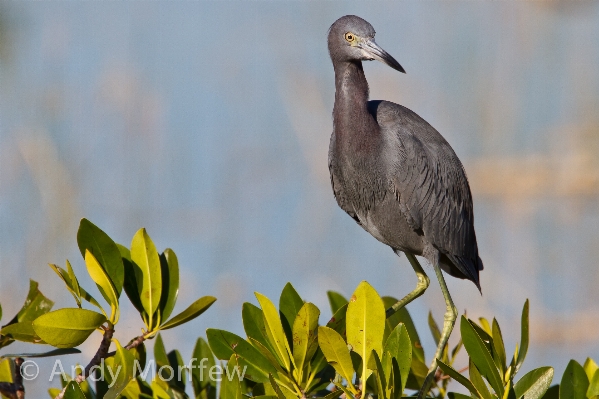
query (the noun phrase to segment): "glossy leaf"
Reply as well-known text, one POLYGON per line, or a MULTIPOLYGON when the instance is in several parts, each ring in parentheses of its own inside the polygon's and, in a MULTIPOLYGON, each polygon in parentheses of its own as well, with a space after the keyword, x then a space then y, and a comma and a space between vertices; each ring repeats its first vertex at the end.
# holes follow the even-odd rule
POLYGON ((242 398, 242 390, 240 381, 237 377, 236 370, 239 370, 238 360, 236 356, 232 355, 224 369, 221 381, 221 392, 220 399, 238 399, 242 398))
POLYGON ((35 281, 30 279, 30 285, 27 297, 24 304, 16 316, 9 324, 17 322, 32 321, 38 317, 49 312, 54 304, 54 302, 50 300, 42 294, 38 287, 38 283, 35 281))
POLYGON ((96 284, 100 292, 111 308, 110 322, 113 324, 117 323, 119 319, 120 313, 117 291, 107 273, 91 252, 87 251, 85 253, 85 261, 89 275, 96 284))
POLYGON ((63 398, 66 399, 87 399, 80 386, 75 381, 71 381, 67 384, 63 398))
POLYGON ((391 371, 392 359, 395 358, 397 362, 401 380, 401 393, 405 388, 412 362, 412 347, 410 337, 404 324, 402 322, 396 326, 387 339, 383 351, 383 358, 382 362, 386 374, 389 375, 391 371))
POLYGON ((170 387, 177 390, 180 392, 185 392, 185 382, 187 378, 187 369, 180 353, 178 350, 172 350, 167 354, 169 364, 176 374, 176 377, 172 379, 168 382, 170 387))
POLYGON ((346 305, 341 306, 333 316, 328 322, 326 326, 334 330, 344 337, 346 336, 346 320, 347 308, 348 304, 344 304, 346 305))
POLYGON ((470 357, 481 373, 485 377, 499 397, 502 397, 504 392, 503 385, 503 381, 499 374, 492 357, 487 347, 470 322, 466 317, 462 316, 461 321, 461 334, 464 345, 470 357))
POLYGON ((25 342, 40 344, 46 343, 38 336, 38 334, 34 331, 31 320, 22 322, 10 324, 4 327, 0 330, 0 334, 4 336, 18 341, 25 342))
POLYGON ((439 360, 437 360, 438 365, 445 375, 449 376, 469 390, 473 396, 479 398, 481 397, 477 390, 471 382, 464 376, 450 366, 446 364, 439 360))
POLYGON ((159 307, 161 311, 161 320, 167 320, 170 316, 175 306, 179 290, 179 269, 178 260, 174 252, 168 247, 160 256, 162 279, 162 290, 160 303, 159 307))
POLYGON ((438 326, 433 317, 432 312, 429 311, 428 318, 428 324, 436 346, 438 344, 441 336, 441 332, 438 326))
POLYGON ((526 399, 541 399, 548 389, 553 379, 554 371, 552 367, 541 367, 526 373, 514 386, 515 395, 517 399, 524 397, 526 399))
POLYGON ((343 378, 347 380, 350 385, 354 370, 352 362, 346 342, 343 339, 336 331, 330 328, 322 326, 318 328, 318 339, 319 345, 324 355, 327 360, 343 378))
POLYGON ((588 398, 592 398, 599 395, 599 370, 596 370, 594 376, 590 379, 590 383, 587 392, 587 396, 588 398))
POLYGON ((207 342, 202 338, 198 338, 192 354, 192 359, 195 359, 194 364, 194 368, 192 368, 192 383, 195 397, 199 397, 203 392, 206 399, 215 399, 216 395, 216 382, 209 377, 209 372, 216 364, 213 354, 207 342))
POLYGON ((550 387, 545 394, 542 399, 559 399, 559 385, 554 385, 550 387))
POLYGON ((483 399, 493 399, 495 398, 491 393, 480 372, 476 366, 470 358, 469 361, 469 372, 470 380, 477 390, 483 399))
POLYGON ((186 309, 159 327, 162 330, 166 330, 180 325, 188 322, 194 319, 200 315, 208 309, 216 300, 216 298, 211 296, 204 296, 193 303, 186 309))
POLYGON ((116 346, 116 353, 114 357, 114 364, 113 375, 116 375, 116 379, 112 381, 112 385, 109 388, 103 399, 116 399, 134 377, 135 368, 135 358, 128 350, 124 349, 116 339, 112 339, 116 346))
POLYGON ((25 358, 42 358, 49 357, 66 355, 73 354, 78 354, 82 352, 78 349, 72 348, 65 349, 57 349, 41 353, 29 353, 7 354, 3 354, 0 358, 14 358, 18 357, 25 358))
POLYGON ((58 348, 71 348, 79 345, 85 341, 93 331, 106 322, 106 317, 99 313, 85 309, 75 308, 64 308, 43 315, 37 318, 33 323, 33 328, 38 336, 47 343, 58 348))
POLYGON ((313 304, 308 302, 304 304, 298 312, 293 325, 293 355, 297 369, 301 371, 304 366, 304 362, 310 360, 314 354, 318 346, 317 335, 318 321, 320 313, 319 309, 313 304))
POLYGON ((267 336, 278 358, 282 363, 286 370, 290 370, 289 347, 279 316, 279 314, 274 305, 266 296, 256 292, 255 295, 259 302, 263 313, 267 336))
MULTIPOLYGON (((424 363, 425 360, 424 351, 416 329, 408 310, 405 307, 400 309, 393 315, 386 320, 386 329, 387 327, 390 333, 399 323, 403 323, 405 326, 412 342, 412 350, 413 356, 421 362, 424 363)), ((383 297, 383 302, 386 310, 398 301, 396 298, 385 296, 387 297, 383 297)))
POLYGON ((274 353, 274 349, 271 346, 267 338, 266 329, 264 322, 264 318, 262 310, 258 307, 248 302, 245 302, 242 307, 242 318, 245 332, 248 337, 257 341, 274 353))
POLYGON ((140 294, 138 290, 138 284, 135 271, 136 269, 131 259, 131 255, 129 249, 120 244, 116 244, 121 254, 124 267, 124 283, 123 287, 129 299, 134 306, 143 318, 145 311, 141 302, 140 294))
POLYGON ((94 256, 105 271, 116 290, 117 298, 119 297, 123 287, 124 279, 124 271, 121 256, 118 248, 114 241, 102 230, 85 218, 81 220, 77 236, 78 245, 82 255, 85 259, 85 253, 87 249, 94 256))
POLYGON ((505 347, 501 331, 498 323, 494 317, 492 324, 492 328, 493 348, 495 356, 494 357, 495 362, 500 371, 500 375, 504 375, 507 367, 506 362, 507 361, 506 356, 505 347))
POLYGON ((304 304, 304 302, 292 285, 288 282, 282 291, 279 301, 279 311, 282 315, 281 319, 283 323, 283 327, 285 331, 291 333, 297 314, 304 304))
MULTIPOLYGON (((66 286, 68 290, 74 298, 76 302, 78 307, 81 307, 81 302, 79 290, 75 291, 70 277, 67 271, 54 264, 48 264, 58 276, 62 279, 66 286)), ((79 288, 78 286, 77 284, 77 288, 79 288)))
POLYGON ((579 363, 572 359, 568 364, 565 370, 560 384, 559 393, 560 399, 586 399, 586 395, 589 385, 589 381, 584 369, 579 363))
POLYGON ((140 301, 149 318, 150 328, 153 328, 153 316, 159 306, 162 289, 161 269, 159 257, 155 246, 145 229, 141 228, 134 236, 132 240, 130 253, 134 268, 137 290, 139 294, 140 301))
POLYGON ((448 392, 447 396, 448 396, 449 399, 471 399, 471 397, 460 393, 452 392, 448 392))
POLYGON ((347 343, 351 346, 353 351, 360 355, 363 361, 361 377, 365 382, 371 373, 369 366, 369 360, 374 349, 380 355, 382 352, 382 342, 384 333, 386 316, 383 302, 376 291, 366 281, 362 281, 354 292, 349 302, 346 316, 347 334, 347 343))
POLYGON ((519 370, 525 359, 527 352, 529 344, 529 300, 527 299, 524 305, 521 318, 521 337, 518 355, 514 372, 514 375, 519 370))
POLYGON ((170 364, 161 334, 159 332, 156 337, 153 350, 155 362, 158 369, 165 366, 170 366, 170 364))
POLYGON ((590 382, 592 380, 596 372, 599 368, 599 367, 595 362, 594 360, 589 357, 587 357, 583 366, 584 369, 590 382))
POLYGON ((221 359, 225 358, 229 359, 234 353, 243 359, 243 364, 248 366, 246 374, 246 378, 256 382, 263 383, 268 381, 268 373, 276 374, 277 370, 260 352, 244 339, 232 333, 223 330, 209 329, 206 332, 209 344, 214 354, 221 359))
POLYGON ((331 310, 331 312, 333 315, 343 306, 349 303, 349 302, 344 296, 337 292, 333 291, 327 291, 327 295, 329 302, 331 310))

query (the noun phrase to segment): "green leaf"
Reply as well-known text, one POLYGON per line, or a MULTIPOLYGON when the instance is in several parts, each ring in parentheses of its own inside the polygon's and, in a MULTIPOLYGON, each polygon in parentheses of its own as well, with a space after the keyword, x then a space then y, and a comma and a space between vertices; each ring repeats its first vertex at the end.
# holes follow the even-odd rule
POLYGON ((279 301, 279 309, 281 322, 289 344, 293 341, 292 330, 295 319, 300 309, 304 304, 304 302, 289 281, 282 291, 279 301))
POLYGON ((172 350, 167 354, 169 364, 176 374, 175 378, 168 382, 170 387, 181 392, 185 392, 185 384, 187 373, 187 369, 185 368, 185 364, 179 351, 177 350, 172 350))
POLYGON ((140 294, 138 290, 138 284, 135 272, 136 268, 131 260, 131 255, 129 249, 120 244, 116 244, 121 254, 124 267, 124 271, 125 277, 123 286, 128 298, 143 318, 145 311, 141 302, 140 294))
POLYGON ((286 372, 279 363, 274 354, 262 344, 253 338, 248 338, 249 342, 276 368, 278 372, 282 374, 286 374, 286 372))
POLYGON ((471 397, 460 393, 452 392, 448 392, 447 396, 448 396, 449 399, 471 399, 471 397))
POLYGON ((589 357, 587 357, 583 366, 584 369, 590 382, 591 381, 596 372, 599 368, 599 367, 595 362, 594 360, 589 357))
POLYGON ((291 370, 290 365, 289 355, 291 351, 288 344, 279 316, 279 314, 274 305, 267 297, 255 291, 255 295, 262 309, 263 313, 267 336, 278 358, 286 370, 291 370))
POLYGON ((242 307, 242 318, 245 332, 247 336, 259 342, 269 350, 274 353, 274 350, 267 339, 266 328, 264 322, 264 316, 262 310, 258 307, 248 302, 245 302, 242 307))
POLYGON ((77 308, 64 308, 42 315, 33 321, 33 328, 38 336, 47 343, 58 348, 69 348, 77 346, 84 342, 94 330, 106 322, 106 317, 99 313, 93 311, 77 308))
POLYGON ((165 366, 170 366, 170 364, 163 340, 160 333, 156 337, 156 341, 155 341, 153 350, 154 356, 156 363, 158 369, 165 366))
POLYGON ((327 291, 327 295, 329 302, 331 310, 331 312, 333 315, 343 306, 349 303, 349 302, 344 296, 337 292, 333 291, 327 291))
POLYGON ((35 281, 30 279, 30 286, 27 297, 23 306, 16 316, 9 324, 15 323, 17 322, 32 321, 38 317, 49 312, 54 304, 54 302, 45 297, 38 288, 38 283, 35 281))
POLYGON ((269 380, 272 387, 276 394, 277 399, 286 399, 281 389, 275 380, 272 374, 269 374, 269 380))
POLYGON ((162 290, 160 303, 161 317, 162 320, 167 320, 174 308, 177 299, 179 288, 179 271, 178 260, 174 252, 170 249, 166 249, 160 257, 162 280, 162 290))
POLYGON ((517 359, 515 369, 513 374, 515 375, 520 368, 523 363, 526 356, 529 344, 529 300, 527 299, 524 305, 521 318, 521 340, 517 359))
POLYGON ((114 286, 105 270, 102 267, 91 252, 87 251, 85 253, 85 261, 88 272, 93 280, 99 288, 100 292, 111 308, 110 322, 114 325, 118 322, 120 314, 118 298, 118 294, 114 286))
POLYGON ((149 318, 149 328, 154 329, 154 321, 153 316, 159 306, 162 289, 161 272, 160 262, 158 253, 154 244, 144 228, 142 228, 134 235, 131 245, 131 259, 133 263, 137 288, 142 306, 149 318))
POLYGON ((442 370, 444 374, 449 376, 469 390, 473 396, 479 398, 481 397, 477 390, 471 382, 464 376, 450 366, 437 359, 438 366, 442 370))
POLYGON ((498 395, 500 397, 502 397, 504 392, 502 379, 499 374, 492 357, 487 347, 469 320, 462 316, 461 321, 461 333, 465 348, 476 366, 487 380, 498 395))
POLYGON ((376 291, 366 281, 362 281, 354 292, 349 302, 346 316, 347 334, 347 343, 351 346, 353 351, 359 354, 363 361, 361 378, 366 381, 371 373, 371 371, 368 367, 372 351, 375 350, 379 356, 382 352, 382 342, 384 333, 386 316, 383 302, 376 291))
POLYGON ((309 362, 318 347, 317 335, 318 321, 320 313, 319 309, 313 304, 308 302, 303 305, 299 311, 293 323, 293 355, 295 360, 295 364, 300 373, 300 381, 305 361, 309 362))
POLYGON ((65 393, 63 397, 65 399, 87 399, 80 387, 75 381, 71 381, 67 384, 66 388, 65 393))
POLYGON ((333 316, 328 322, 326 326, 334 330, 344 337, 346 336, 346 317, 348 304, 344 304, 346 305, 341 306, 333 316))
POLYGON ((550 387, 545 394, 542 399, 559 399, 559 385, 554 385, 550 387))
POLYGON ((383 399, 388 399, 387 390, 387 378, 381 362, 376 351, 373 351, 371 355, 375 363, 376 367, 373 374, 375 381, 376 391, 378 398, 383 399))
MULTIPOLYGON (((405 307, 398 310, 396 313, 386 320, 386 328, 390 332, 400 323, 404 324, 411 340, 412 340, 412 350, 413 356, 423 364, 425 361, 424 351, 416 329, 408 310, 405 307)), ((386 310, 398 301, 396 298, 387 296, 382 299, 386 310)))
POLYGON ((495 362, 500 371, 500 375, 504 375, 507 367, 506 362, 506 355, 504 343, 499 325, 494 317, 492 324, 492 328, 493 348, 495 356, 494 357, 495 362))
POLYGON ((77 241, 81 253, 84 258, 86 250, 92 253, 109 277, 109 279, 114 286, 117 294, 117 298, 119 297, 123 287, 124 279, 124 270, 120 252, 114 241, 103 231, 84 217, 80 223, 79 229, 77 235, 77 241))
POLYGON ((7 337, 18 341, 25 342, 40 344, 44 344, 45 343, 36 333, 33 328, 31 320, 22 322, 10 324, 4 327, 0 330, 0 334, 7 337))
POLYGON ((114 359, 114 364, 113 375, 118 373, 112 383, 103 399, 116 399, 134 377, 135 367, 135 358, 128 350, 124 349, 116 339, 113 340, 116 346, 116 353, 114 359))
POLYGON ((590 398, 599 395, 599 370, 596 370, 594 375, 590 380, 589 389, 588 387, 587 393, 587 397, 590 398))
POLYGON ((263 383, 268 381, 268 373, 276 374, 277 370, 260 352, 249 343, 235 334, 223 330, 209 329, 206 332, 209 344, 214 354, 220 359, 227 358, 234 354, 238 355, 243 361, 239 365, 248 365, 246 378, 259 383, 263 383))
MULTIPOLYGON (((48 264, 58 276, 62 279, 66 286, 68 290, 72 295, 76 301, 78 307, 81 307, 81 302, 79 288, 78 283, 77 285, 76 290, 69 275, 67 271, 54 264, 48 264)), ((68 265, 68 260, 67 263, 68 265)))
POLYGON ((221 392, 220 399, 238 399, 243 398, 242 392, 241 381, 237 378, 236 371, 239 369, 238 360, 235 355, 232 355, 227 364, 224 370, 221 381, 221 392))
POLYGON ((548 389, 553 379, 554 371, 552 367, 542 367, 533 370, 527 373, 514 385, 514 389, 517 399, 524 397, 527 399, 541 399, 548 389))
POLYGON ((488 388, 478 369, 471 359, 469 359, 469 372, 470 380, 477 390, 483 399, 493 399, 496 397, 491 394, 488 388))
MULTIPOLYGON (((345 380, 347 380, 349 385, 351 386, 351 381, 354 371, 352 362, 347 345, 341 336, 334 330, 328 327, 318 327, 318 343, 326 359, 345 380)), ((352 393, 356 390, 352 387, 352 393)))
POLYGON ((387 339, 383 351, 383 358, 382 362, 386 374, 389 375, 391 371, 392 359, 396 358, 401 379, 401 393, 405 389, 412 361, 412 346, 410 338, 404 323, 401 323, 396 326, 387 339))
POLYGON ((159 327, 162 330, 170 329, 193 320, 207 310, 216 300, 216 298, 211 296, 204 296, 193 303, 186 309, 159 327))
POLYGON ((433 317, 432 312, 429 311, 428 318, 428 325, 436 345, 438 345, 441 336, 441 332, 438 326, 433 317))
POLYGON ((198 338, 192 354, 192 359, 196 359, 194 363, 194 368, 192 368, 192 383, 195 397, 199 397, 202 392, 206 393, 204 396, 206 399, 211 398, 215 399, 216 393, 216 382, 209 377, 209 372, 216 364, 214 357, 207 342, 202 338, 198 338))
POLYGON ((3 354, 0 358, 14 358, 18 357, 25 358, 42 358, 49 357, 66 355, 71 354, 78 354, 82 352, 79 349, 70 348, 66 349, 57 349, 46 352, 40 353, 30 353, 8 354, 3 354))
POLYGON ((589 381, 584 369, 579 363, 572 359, 567 366, 562 377, 559 390, 559 399, 586 399, 586 395, 589 385, 589 381))

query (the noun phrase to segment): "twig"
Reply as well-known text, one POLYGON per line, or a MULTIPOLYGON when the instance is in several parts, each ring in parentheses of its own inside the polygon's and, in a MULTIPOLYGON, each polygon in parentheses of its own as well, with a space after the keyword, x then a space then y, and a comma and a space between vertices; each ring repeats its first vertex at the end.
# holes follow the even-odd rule
MULTIPOLYGON (((104 335, 101 343, 96 353, 90 362, 85 368, 82 373, 76 377, 74 381, 79 384, 83 382, 88 377, 91 370, 94 366, 100 365, 102 359, 106 358, 108 353, 114 331, 112 324, 108 327, 104 327, 104 335)), ((66 387, 65 387, 55 399, 63 399, 64 395, 66 391, 66 387)))
MULTIPOLYGON (((135 338, 128 343, 124 348, 125 349, 130 350, 135 348, 142 344, 146 339, 144 335, 142 335, 135 338)), ((113 356, 117 353, 115 351, 107 353, 105 357, 108 358, 113 356)))
POLYGON ((0 393, 7 397, 11 399, 24 399, 25 393, 23 383, 23 379, 21 370, 21 366, 23 362, 23 358, 18 357, 14 359, 15 365, 15 374, 13 383, 5 382, 0 382, 0 393))

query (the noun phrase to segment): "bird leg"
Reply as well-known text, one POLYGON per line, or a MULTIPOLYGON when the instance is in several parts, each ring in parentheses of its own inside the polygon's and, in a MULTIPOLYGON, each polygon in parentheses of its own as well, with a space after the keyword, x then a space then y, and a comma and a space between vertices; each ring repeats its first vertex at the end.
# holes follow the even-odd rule
POLYGON ((386 314, 386 318, 390 317, 394 314, 400 309, 404 307, 409 303, 423 294, 430 284, 430 280, 414 255, 406 252, 406 256, 414 270, 417 276, 418 280, 417 285, 415 289, 393 305, 387 309, 386 314))
POLYGON ((429 369, 423 385, 418 394, 418 399, 424 398, 432 383, 437 367, 437 359, 442 357, 442 353, 447 343, 456 321, 457 315, 457 309, 454 305, 447 287, 439 265, 438 256, 433 264, 446 304, 446 311, 444 317, 443 329, 441 335, 434 358, 429 369))

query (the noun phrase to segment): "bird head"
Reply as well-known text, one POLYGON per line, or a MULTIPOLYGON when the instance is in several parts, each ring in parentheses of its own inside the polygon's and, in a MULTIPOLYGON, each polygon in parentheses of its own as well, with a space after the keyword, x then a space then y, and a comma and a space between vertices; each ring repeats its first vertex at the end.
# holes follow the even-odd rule
POLYGON ((378 60, 399 71, 405 73, 403 67, 390 55, 377 44, 374 39, 375 31, 371 24, 358 16, 350 15, 346 15, 333 23, 329 30, 328 39, 328 46, 330 55, 333 62, 345 62, 369 60, 378 60))

